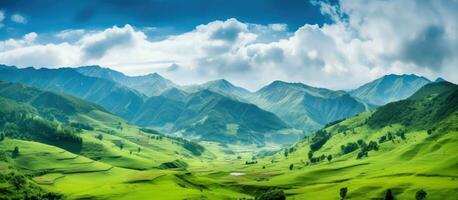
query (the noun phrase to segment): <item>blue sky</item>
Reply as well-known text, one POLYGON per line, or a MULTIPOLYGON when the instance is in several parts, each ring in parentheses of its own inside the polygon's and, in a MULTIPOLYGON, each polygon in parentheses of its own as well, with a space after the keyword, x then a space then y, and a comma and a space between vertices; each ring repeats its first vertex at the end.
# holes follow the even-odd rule
POLYGON ((99 65, 117 70, 130 75, 138 75, 156 72, 180 84, 202 83, 206 81, 223 78, 253 91, 275 80, 304 83, 309 85, 336 89, 350 89, 387 74, 416 74, 432 79, 440 77, 458 83, 458 0, 423 1, 419 0, 382 0, 378 1, 356 0, 323 1, 315 0, 233 0, 229 1, 215 0, 148 0, 143 1, 105 0, 34 0, 0 0, 0 64, 54 68, 99 65))
POLYGON ((27 24, 16 23, 6 19, 4 24, 10 28, 2 30, 1 39, 12 37, 19 37, 28 32, 39 32, 44 33, 55 32, 66 29, 100 29, 116 25, 121 26, 128 24, 137 27, 156 27, 153 37, 159 38, 163 35, 176 34, 192 30, 195 26, 217 20, 224 20, 230 18, 236 18, 241 21, 260 24, 284 23, 294 30, 305 24, 322 24, 331 20, 321 14, 319 7, 313 6, 310 2, 303 0, 230 0, 154 0, 136 1, 114 0, 95 1, 91 0, 41 0, 37 1, 21 0, 1 0, 0 7, 8 14, 19 14, 27 18, 27 24))

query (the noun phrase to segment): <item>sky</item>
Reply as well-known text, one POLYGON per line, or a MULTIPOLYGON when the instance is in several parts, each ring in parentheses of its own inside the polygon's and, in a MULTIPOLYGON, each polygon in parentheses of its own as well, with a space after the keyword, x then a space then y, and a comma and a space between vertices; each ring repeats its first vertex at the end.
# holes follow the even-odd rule
POLYGON ((215 0, 148 0, 142 1, 102 0, 98 1, 86 0, 39 0, 35 1, 21 0, 0 0, 0 63, 22 67, 32 66, 53 68, 98 65, 114 69, 130 75, 138 75, 156 72, 180 84, 202 83, 206 81, 223 78, 253 91, 275 80, 304 83, 309 85, 334 89, 350 89, 387 74, 416 74, 432 79, 440 77, 458 83, 458 0, 435 0, 431 1, 413 0, 394 1, 388 0, 347 0, 333 1, 301 0, 233 0, 229 1, 215 0))

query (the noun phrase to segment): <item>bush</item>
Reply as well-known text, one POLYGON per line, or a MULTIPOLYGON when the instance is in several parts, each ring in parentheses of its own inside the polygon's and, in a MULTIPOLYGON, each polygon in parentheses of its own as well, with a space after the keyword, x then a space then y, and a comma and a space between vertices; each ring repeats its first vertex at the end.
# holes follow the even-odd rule
POLYGON ((290 163, 289 170, 293 170, 294 166, 295 165, 291 164, 290 163))
POLYGON ((342 144, 341 149, 342 154, 347 154, 352 152, 358 149, 358 145, 355 143, 350 142, 345 145, 343 145, 342 144))
POLYGON ((315 131, 314 137, 312 139, 310 146, 311 151, 316 151, 320 149, 328 140, 331 136, 331 135, 324 130, 320 130, 316 132, 315 131))
POLYGON ((14 149, 12 152, 12 158, 17 158, 19 155, 19 149, 16 145, 14 149))
POLYGON ((421 190, 417 191, 415 196, 416 200, 422 200, 426 199, 427 194, 424 190, 421 190))
POLYGON ((358 159, 362 159, 360 158, 367 157, 368 156, 368 152, 366 151, 362 151, 358 153, 357 158, 358 159))
POLYGON ((286 196, 283 190, 276 189, 267 192, 260 195, 255 198, 257 200, 285 200, 286 198, 286 196))
POLYGON ((332 159, 332 155, 328 155, 327 158, 328 161, 330 162, 332 159))
POLYGON ((348 188, 346 187, 342 188, 341 188, 339 193, 340 197, 341 200, 345 199, 346 195, 348 191, 348 188))
POLYGON ((385 200, 394 200, 394 197, 391 189, 388 189, 385 196, 385 200))

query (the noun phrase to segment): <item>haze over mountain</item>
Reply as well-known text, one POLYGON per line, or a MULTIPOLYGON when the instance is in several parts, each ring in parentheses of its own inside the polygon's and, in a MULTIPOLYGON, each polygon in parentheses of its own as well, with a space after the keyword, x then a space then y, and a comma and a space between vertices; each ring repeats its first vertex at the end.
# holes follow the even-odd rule
POLYGON ((354 90, 350 91, 351 95, 359 98, 371 104, 378 105, 383 105, 387 103, 404 99, 415 93, 419 89, 423 86, 431 82, 431 81, 424 77, 418 76, 413 74, 407 75, 402 75, 390 74, 370 82, 354 90))

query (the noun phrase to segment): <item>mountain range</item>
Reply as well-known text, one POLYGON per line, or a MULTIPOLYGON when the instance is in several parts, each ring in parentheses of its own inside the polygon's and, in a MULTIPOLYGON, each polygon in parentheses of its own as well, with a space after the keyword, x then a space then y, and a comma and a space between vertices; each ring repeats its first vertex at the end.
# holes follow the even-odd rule
POLYGON ((337 91, 309 86, 302 83, 291 83, 280 81, 275 81, 255 92, 251 92, 241 87, 236 86, 224 79, 217 80, 198 85, 182 86, 178 85, 156 73, 142 76, 128 76, 120 72, 98 66, 87 66, 76 68, 42 69, 28 68, 19 68, 1 65, 0 70, 0 80, 21 83, 42 89, 72 95, 94 103, 136 125, 155 128, 171 134, 220 142, 239 143, 250 143, 260 145, 273 141, 279 141, 283 144, 293 142, 302 136, 309 134, 336 120, 341 120, 375 108, 380 105, 406 98, 411 95, 422 86, 430 82, 428 79, 414 75, 387 75, 348 92, 341 90, 337 91), (284 137, 280 140, 277 136, 284 137))

